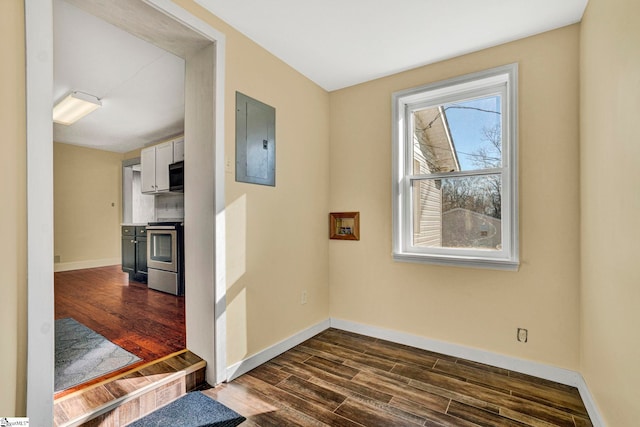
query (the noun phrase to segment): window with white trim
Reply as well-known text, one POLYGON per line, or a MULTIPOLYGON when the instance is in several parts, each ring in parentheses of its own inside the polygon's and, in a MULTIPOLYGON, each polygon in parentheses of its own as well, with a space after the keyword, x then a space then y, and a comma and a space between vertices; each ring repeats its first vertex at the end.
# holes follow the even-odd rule
POLYGON ((517 270, 519 263, 518 247, 517 146, 517 64, 508 65, 399 92, 393 94, 393 255, 395 260, 402 261, 513 270, 517 270))

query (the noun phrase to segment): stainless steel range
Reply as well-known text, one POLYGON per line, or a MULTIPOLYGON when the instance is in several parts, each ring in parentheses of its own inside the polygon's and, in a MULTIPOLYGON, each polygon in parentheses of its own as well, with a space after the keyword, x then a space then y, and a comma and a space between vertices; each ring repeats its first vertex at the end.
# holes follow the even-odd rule
POLYGON ((149 223, 147 227, 147 256, 148 278, 148 287, 160 291, 176 295, 184 295, 184 260, 183 223, 175 221, 169 222, 157 222, 149 223))

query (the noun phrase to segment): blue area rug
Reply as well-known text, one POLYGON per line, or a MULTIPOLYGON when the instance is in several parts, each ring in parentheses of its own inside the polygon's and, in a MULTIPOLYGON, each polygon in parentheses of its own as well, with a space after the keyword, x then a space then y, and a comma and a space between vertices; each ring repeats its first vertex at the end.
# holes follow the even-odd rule
POLYGON ((129 425, 129 427, 234 427, 243 422, 245 418, 222 404, 197 391, 188 393, 175 401, 159 409, 129 425))
POLYGON ((141 359, 111 342, 101 335, 82 324, 71 318, 55 320, 55 367, 54 386, 55 392, 64 390, 117 370, 141 360, 141 359))

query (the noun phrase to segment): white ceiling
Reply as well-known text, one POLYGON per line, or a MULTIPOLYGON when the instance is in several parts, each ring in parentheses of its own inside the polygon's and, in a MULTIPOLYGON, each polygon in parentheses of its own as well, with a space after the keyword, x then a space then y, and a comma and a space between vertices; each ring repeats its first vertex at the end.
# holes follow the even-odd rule
POLYGON ((200 4, 325 89, 331 91, 528 36, 575 23, 580 21, 588 0, 332 0, 312 1, 290 0, 195 0, 200 4))
POLYGON ((54 103, 73 90, 85 92, 101 98, 104 106, 69 127, 54 123, 54 141, 118 152, 126 152, 152 142, 182 133, 184 126, 184 60, 61 0, 54 0, 54 103))
MULTIPOLYGON (((580 21, 588 0, 326 0, 313 2, 296 0, 195 0, 200 4, 325 89, 331 91, 564 26, 580 21)), ((184 114, 184 60, 61 0, 54 0, 54 103, 73 90, 85 91, 102 99, 103 107, 71 126, 54 125, 54 141, 119 152, 125 152, 183 132, 184 114)))

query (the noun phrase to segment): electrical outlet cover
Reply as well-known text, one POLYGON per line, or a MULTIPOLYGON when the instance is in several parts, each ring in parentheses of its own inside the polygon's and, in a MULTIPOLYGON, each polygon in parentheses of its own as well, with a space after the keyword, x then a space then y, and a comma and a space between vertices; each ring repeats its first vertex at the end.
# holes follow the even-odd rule
POLYGON ((517 331, 517 340, 520 342, 526 343, 528 340, 528 330, 523 328, 518 328, 517 331))

